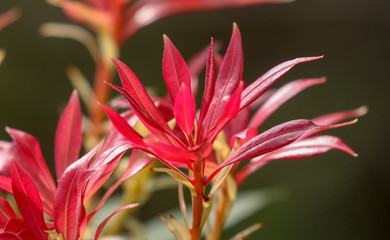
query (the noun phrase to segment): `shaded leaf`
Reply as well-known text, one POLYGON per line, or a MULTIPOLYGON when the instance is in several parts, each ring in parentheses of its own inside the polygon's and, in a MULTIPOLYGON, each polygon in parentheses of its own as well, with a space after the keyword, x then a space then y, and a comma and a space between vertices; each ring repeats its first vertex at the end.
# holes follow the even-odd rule
POLYGON ((4 228, 4 227, 8 221, 12 218, 18 217, 13 210, 11 206, 7 200, 2 196, 0 194, 0 227, 4 228))
POLYGON ((174 113, 176 121, 179 126, 188 137, 189 138, 190 138, 192 130, 194 129, 195 117, 196 110, 195 101, 190 90, 187 86, 183 84, 177 94, 176 100, 174 104, 174 113))

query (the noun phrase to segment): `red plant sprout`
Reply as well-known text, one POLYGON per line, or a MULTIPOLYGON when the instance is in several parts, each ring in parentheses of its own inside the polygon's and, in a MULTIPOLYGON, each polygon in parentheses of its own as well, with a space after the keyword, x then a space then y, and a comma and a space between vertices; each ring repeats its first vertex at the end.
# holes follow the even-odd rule
MULTIPOLYGON (((97 154, 100 144, 78 160, 81 147, 81 113, 78 99, 78 95, 75 91, 71 97, 68 104, 60 118, 55 137, 55 159, 58 184, 57 187, 43 158, 38 141, 32 136, 24 132, 10 128, 6 129, 13 139, 13 142, 1 142, 4 147, 0 149, 0 161, 3 165, 0 170, 0 188, 14 197, 21 216, 17 215, 4 197, 0 197, 0 224, 1 230, 0 239, 20 239, 43 240, 52 239, 75 240, 80 239, 89 221, 102 206, 117 186, 113 186, 100 201, 94 210, 87 214, 84 204, 87 199, 102 186, 105 181, 112 173, 125 151, 132 149, 132 144, 125 142, 118 142, 109 148, 105 147, 97 154)), ((132 160, 122 180, 130 177, 145 167, 149 162, 140 163, 132 160)), ((138 204, 129 204, 118 209, 99 226, 94 239, 98 239, 105 224, 117 212, 130 208, 134 208, 138 204)))
MULTIPOLYGON (((250 124, 239 127, 240 133, 230 130, 233 143, 230 154, 221 157, 216 145, 222 131, 229 128, 229 123, 240 114, 245 114, 249 106, 262 96, 280 77, 296 65, 300 63, 316 60, 322 57, 306 57, 293 59, 274 67, 244 89, 242 80, 243 56, 240 31, 234 23, 232 36, 226 53, 219 65, 218 75, 215 70, 217 64, 214 58, 213 42, 211 42, 206 68, 205 87, 201 106, 197 115, 194 98, 192 94, 190 74, 186 64, 179 52, 166 35, 164 38, 163 75, 167 87, 173 114, 166 114, 166 110, 162 112, 148 94, 135 74, 123 63, 118 60, 113 60, 119 74, 123 88, 107 83, 113 88, 120 92, 128 101, 133 112, 150 132, 146 135, 141 135, 118 113, 103 105, 102 106, 114 126, 133 146, 154 156, 170 168, 154 170, 168 173, 191 189, 193 218, 192 225, 188 230, 189 239, 201 239, 201 231, 211 209, 210 198, 216 190, 223 183, 229 172, 233 171, 240 162, 252 159, 252 168, 238 174, 243 180, 251 173, 250 169, 258 167, 257 162, 268 161, 283 158, 283 154, 292 158, 301 158, 321 154, 331 149, 339 149, 354 155, 354 152, 337 138, 330 136, 311 137, 324 130, 349 125, 357 121, 334 124, 348 117, 358 116, 362 114, 359 110, 350 114, 343 114, 335 121, 336 117, 325 117, 324 121, 300 119, 285 122, 259 134, 256 129, 264 120, 284 102, 297 93, 311 86, 322 83, 325 79, 309 79, 295 81, 281 88, 266 100, 250 124), (207 195, 206 186, 213 180, 215 184, 207 195), (189 171, 188 175, 183 172, 183 168, 189 171), (264 157, 267 160, 257 160, 264 157), (167 115, 173 118, 166 119, 167 115)), ((166 223, 175 236, 186 237, 179 230, 185 226, 178 227, 174 219, 171 223, 163 218, 166 223)), ((218 227, 223 227, 223 219, 218 227)))

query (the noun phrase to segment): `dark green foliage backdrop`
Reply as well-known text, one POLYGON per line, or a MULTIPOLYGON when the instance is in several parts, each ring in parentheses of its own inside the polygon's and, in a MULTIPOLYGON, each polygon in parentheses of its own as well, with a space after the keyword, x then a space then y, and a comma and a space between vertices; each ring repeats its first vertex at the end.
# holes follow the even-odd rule
MULTIPOLYGON (((253 81, 271 67, 283 61, 301 56, 326 55, 323 60, 304 64, 297 67, 281 79, 277 86, 297 78, 327 76, 327 84, 315 87, 303 93, 285 105, 267 122, 265 127, 296 118, 310 118, 327 112, 351 109, 366 104, 371 111, 355 125, 331 131, 359 153, 358 159, 335 151, 320 157, 296 161, 281 161, 270 164, 249 179, 242 187, 248 189, 284 185, 292 193, 286 201, 275 203, 238 226, 243 228, 257 221, 265 221, 264 227, 252 239, 388 239, 389 234, 390 196, 390 160, 387 153, 388 149, 390 91, 390 2, 386 0, 316 0, 298 0, 293 3, 205 13, 199 13, 168 18, 144 28, 125 46, 122 58, 138 75, 146 85, 157 87, 163 86, 161 70, 162 46, 162 33, 167 34, 187 59, 199 49, 205 46, 212 36, 227 43, 230 36, 233 21, 237 22, 242 32, 244 48, 244 75, 248 81, 253 81)), ((70 63, 76 63, 90 78, 93 73, 92 61, 83 46, 70 40, 41 38, 36 31, 40 25, 50 21, 69 22, 60 10, 48 5, 44 1, 16 0, 0 2, 0 11, 4 12, 13 6, 20 6, 23 15, 17 22, 0 32, 0 47, 7 50, 7 56, 0 70, 0 129, 8 126, 26 131, 36 136, 41 143, 45 157, 52 162, 54 132, 61 107, 65 104, 72 90, 63 69, 70 63)), ((0 138, 10 140, 5 131, 1 130, 0 138)), ((172 205, 176 204, 175 194, 172 198, 172 205)), ((234 233, 227 231, 226 238, 234 233)), ((161 95, 165 89, 159 89, 161 95)), ((154 211, 163 211, 157 207, 154 211)))

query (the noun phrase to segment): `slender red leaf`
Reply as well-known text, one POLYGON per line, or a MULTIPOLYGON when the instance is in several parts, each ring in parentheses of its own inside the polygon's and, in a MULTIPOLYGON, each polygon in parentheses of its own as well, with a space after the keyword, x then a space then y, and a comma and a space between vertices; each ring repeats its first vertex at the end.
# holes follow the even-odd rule
POLYGON ((145 146, 142 136, 137 133, 127 122, 122 116, 115 111, 105 106, 100 104, 100 105, 106 113, 111 122, 118 131, 127 139, 133 143, 138 145, 145 146))
POLYGON ((17 234, 10 232, 0 232, 0 239, 3 240, 22 240, 17 234))
POLYGON ((10 128, 6 128, 7 132, 10 134, 14 141, 15 148, 13 153, 15 161, 20 165, 23 170, 30 176, 39 192, 40 192, 48 199, 52 202, 56 188, 54 181, 50 172, 42 155, 41 150, 39 143, 36 138, 29 134, 22 131, 10 128))
POLYGON ((266 73, 260 77, 254 82, 244 89, 241 100, 241 109, 245 108, 259 97, 270 87, 283 75, 296 65, 300 63, 316 60, 322 58, 322 55, 317 57, 307 57, 297 58, 280 64, 270 70, 266 73))
POLYGON ((0 175, 0 189, 8 193, 12 194, 12 183, 11 178, 4 176, 0 175))
POLYGON ((203 95, 202 100, 199 117, 198 138, 200 137, 201 130, 203 125, 203 121, 205 117, 214 94, 215 84, 215 65, 214 50, 214 46, 213 39, 211 39, 211 42, 208 57, 206 69, 205 84, 204 92, 203 95))
POLYGON ((74 91, 64 111, 61 116, 56 130, 55 139, 55 163, 57 179, 61 178, 62 174, 67 167, 79 158, 79 155, 82 143, 82 117, 78 95, 76 91, 74 91))
POLYGON ((312 86, 320 84, 325 82, 326 78, 316 78, 312 79, 304 79, 296 80, 287 84, 283 86, 274 93, 259 109, 254 115, 251 119, 250 123, 249 123, 248 127, 259 128, 264 121, 284 103, 300 92, 312 86))
POLYGON ((4 228, 4 227, 8 221, 12 218, 14 218, 18 216, 16 215, 8 201, 2 196, 0 194, 0 227, 4 228))
POLYGON ((164 118, 160 113, 147 93, 141 82, 138 78, 132 71, 131 69, 127 67, 124 63, 118 60, 112 59, 116 67, 122 83, 123 88, 125 89, 127 93, 131 96, 134 101, 130 103, 133 109, 134 105, 143 110, 148 115, 156 121, 164 128, 169 128, 164 118))
POLYGON ((7 232, 16 234, 19 238, 19 239, 26 240, 40 240, 43 238, 37 238, 34 234, 29 228, 24 219, 20 217, 16 217, 18 218, 13 218, 9 220, 7 224, 4 228, 4 231, 7 232))
POLYGON ((239 30, 236 24, 234 24, 233 29, 233 33, 226 54, 223 59, 215 84, 214 95, 207 112, 205 117, 204 126, 205 133, 207 133, 210 129, 214 128, 220 119, 223 112, 227 103, 236 90, 242 78, 243 64, 243 53, 241 39, 241 35, 239 30))
POLYGON ((81 222, 85 217, 85 209, 83 205, 83 197, 82 192, 84 191, 86 183, 84 182, 80 182, 80 176, 85 172, 90 161, 95 154, 100 145, 98 145, 88 153, 68 167, 63 174, 59 182, 55 196, 53 209, 55 226, 57 232, 61 234, 65 240, 77 240, 79 237, 79 230, 81 222))
POLYGON ((176 97, 183 83, 187 87, 191 90, 190 76, 187 65, 183 58, 179 52, 168 37, 164 34, 164 46, 163 63, 163 67, 162 65, 164 79, 167 87, 168 92, 171 98, 172 103, 175 104, 176 102, 176 97))
POLYGON ((43 205, 39 195, 38 191, 30 177, 26 174, 20 166, 13 160, 12 163, 12 185, 13 195, 18 206, 18 208, 26 224, 33 233, 38 239, 46 240, 48 238, 48 234, 46 233, 47 227, 44 220, 43 213, 43 205))
POLYGON ((176 121, 179 126, 188 137, 190 137, 191 133, 194 128, 195 120, 196 109, 194 97, 193 97, 190 89, 185 85, 183 83, 179 91, 176 96, 176 101, 174 104, 174 113, 176 121))
POLYGON ((322 136, 317 136, 301 140, 298 140, 288 145, 278 149, 260 157, 253 160, 245 167, 237 173, 235 177, 237 185, 240 185, 247 177, 267 163, 271 161, 282 159, 301 159, 314 156, 323 154, 333 149, 338 149, 354 156, 357 154, 340 139, 336 137, 327 135, 322 136))
POLYGON ((137 204, 130 204, 125 206, 124 206, 117 209, 109 216, 98 226, 95 236, 95 240, 99 239, 101 235, 101 233, 104 227, 109 220, 117 213, 124 210, 136 207, 139 205, 137 204))

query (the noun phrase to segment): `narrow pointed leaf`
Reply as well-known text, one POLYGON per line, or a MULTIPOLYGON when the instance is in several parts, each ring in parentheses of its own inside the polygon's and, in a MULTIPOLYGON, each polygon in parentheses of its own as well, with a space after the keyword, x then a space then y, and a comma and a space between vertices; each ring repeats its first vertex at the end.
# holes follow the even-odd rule
POLYGON ((47 230, 43 215, 43 205, 39 195, 39 193, 33 182, 29 176, 18 165, 15 161, 12 161, 12 185, 13 195, 18 206, 18 208, 26 224, 33 233, 38 239, 46 240, 48 235, 43 231, 47 230))
POLYGON ((95 240, 99 239, 101 235, 102 231, 104 227, 111 218, 117 213, 121 211, 133 208, 138 206, 138 204, 130 204, 125 206, 124 206, 117 209, 109 216, 98 226, 95 236, 95 240))
POLYGON ((208 56, 206 70, 205 83, 205 87, 203 95, 202 100, 199 117, 199 131, 202 127, 203 123, 203 121, 208 110, 210 104, 212 100, 214 94, 215 84, 215 65, 214 50, 214 46, 213 39, 211 39, 211 42, 208 56))
POLYGON ((160 113, 156 107, 148 94, 140 81, 133 71, 120 61, 113 58, 113 61, 120 77, 122 85, 125 90, 135 101, 131 103, 133 108, 135 104, 159 123, 163 128, 168 128, 167 124, 164 118, 160 113))
POLYGON ((259 97, 270 87, 283 75, 296 65, 300 63, 316 60, 322 58, 322 55, 317 57, 303 57, 294 59, 280 64, 270 70, 266 73, 260 77, 254 82, 244 89, 241 100, 241 109, 245 108, 259 97))
POLYGON ((80 151, 82 142, 82 117, 78 95, 76 91, 74 91, 59 121, 56 132, 55 139, 55 163, 56 169, 57 179, 61 178, 62 174, 67 167, 79 158, 80 151))
POLYGON ((187 86, 183 84, 177 94, 176 101, 174 104, 174 113, 176 121, 179 126, 188 137, 190 137, 191 133, 194 128, 196 108, 195 103, 194 97, 192 95, 191 91, 187 86))
POLYGON ((111 122, 118 131, 127 139, 133 143, 139 145, 144 146, 143 140, 141 136, 132 128, 122 116, 115 111, 103 105, 100 105, 106 113, 111 122))
POLYGON ((322 135, 298 140, 288 145, 269 153, 251 161, 248 165, 238 172, 235 177, 238 186, 250 175, 256 171, 267 163, 271 161, 283 159, 300 159, 320 155, 325 153, 333 149, 338 149, 347 153, 353 156, 358 155, 338 137, 326 135, 322 135))
POLYGON ((12 194, 12 183, 11 178, 4 176, 0 175, 0 189, 8 193, 12 194))
POLYGON ((283 104, 297 94, 306 89, 312 86, 319 84, 324 83, 326 79, 324 78, 316 78, 312 79, 304 79, 296 80, 285 85, 276 91, 260 108, 255 114, 252 118, 248 127, 259 128, 265 120, 283 104))
POLYGON ((12 142, 2 141, 0 141, 0 175, 7 176, 11 176, 11 160, 14 156, 13 155, 12 148, 13 150, 14 145, 12 142))
POLYGON ((11 206, 7 200, 2 196, 0 194, 0 227, 4 228, 4 227, 8 221, 12 218, 18 217, 13 210, 11 206))
POLYGON ((84 190, 85 182, 80 182, 80 176, 85 172, 90 161, 100 145, 99 145, 68 167, 63 174, 59 182, 54 201, 54 206, 53 210, 54 216, 55 228, 58 233, 62 234, 63 238, 67 240, 77 240, 79 237, 79 230, 81 222, 85 217, 85 209, 83 205, 83 197, 82 193, 84 190))
POLYGON ((182 85, 183 84, 191 90, 190 76, 189 73, 188 68, 183 58, 179 52, 168 37, 164 34, 164 43, 163 66, 163 74, 166 85, 173 104, 175 104, 177 95, 182 85))
POLYGON ((3 240, 23 240, 14 233, 10 232, 0 232, 0 239, 3 240))
POLYGON ((45 197, 51 201, 53 200, 56 187, 53 179, 44 159, 42 155, 41 150, 39 143, 36 138, 29 134, 15 129, 10 128, 6 128, 7 132, 10 134, 14 141, 15 148, 13 153, 15 160, 22 169, 30 176, 39 192, 41 192, 45 197))
POLYGON ((20 239, 25 240, 42 240, 42 238, 37 238, 34 234, 29 228, 29 227, 25 222, 25 221, 22 217, 18 217, 16 218, 12 218, 7 224, 4 228, 4 232, 6 232, 15 233, 20 239))
POLYGON ((237 25, 234 24, 233 29, 233 33, 226 54, 223 59, 215 84, 215 88, 213 98, 211 102, 207 113, 205 119, 205 130, 206 132, 215 127, 221 116, 224 110, 227 103, 236 90, 242 78, 243 64, 243 53, 241 41, 241 35, 237 25))

